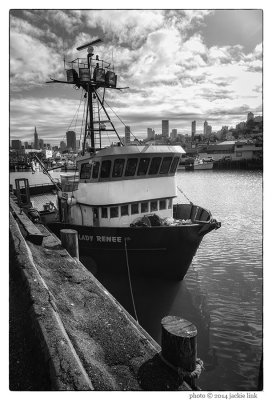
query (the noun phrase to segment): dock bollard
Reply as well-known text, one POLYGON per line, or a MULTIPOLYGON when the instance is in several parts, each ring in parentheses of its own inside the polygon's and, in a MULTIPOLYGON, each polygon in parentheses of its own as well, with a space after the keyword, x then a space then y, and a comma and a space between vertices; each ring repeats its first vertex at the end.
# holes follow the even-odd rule
POLYGON ((61 242, 62 246, 66 249, 71 256, 76 258, 79 259, 79 254, 78 237, 78 233, 76 230, 68 229, 62 229, 61 231, 60 229, 61 242))
POLYGON ((162 334, 161 346, 162 350, 162 358, 169 364, 177 370, 179 376, 188 383, 193 389, 197 389, 195 381, 200 375, 203 368, 203 362, 199 359, 197 359, 197 328, 190 322, 178 316, 166 316, 161 320, 162 334))

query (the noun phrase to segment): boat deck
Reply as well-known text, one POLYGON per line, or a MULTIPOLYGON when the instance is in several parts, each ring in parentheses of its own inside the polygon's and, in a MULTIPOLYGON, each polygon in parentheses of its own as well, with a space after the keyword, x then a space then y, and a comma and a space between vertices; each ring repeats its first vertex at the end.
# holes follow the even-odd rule
POLYGON ((44 207, 43 207, 46 203, 53 202, 56 208, 57 206, 57 195, 52 193, 43 193, 45 194, 36 195, 32 195, 31 197, 31 201, 33 205, 33 208, 36 208, 39 212, 44 210, 44 207))

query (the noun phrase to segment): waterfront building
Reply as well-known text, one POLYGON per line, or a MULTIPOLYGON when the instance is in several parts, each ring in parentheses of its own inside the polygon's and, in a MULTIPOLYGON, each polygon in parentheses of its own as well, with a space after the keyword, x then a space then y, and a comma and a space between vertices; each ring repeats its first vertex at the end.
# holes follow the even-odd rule
POLYGON ((22 146, 21 140, 12 140, 11 143, 11 148, 15 150, 21 150, 22 146))
POLYGON ((262 143, 246 140, 235 141, 234 139, 229 141, 224 141, 220 143, 214 144, 209 145, 205 147, 205 150, 199 151, 200 158, 206 158, 210 155, 216 161, 224 159, 235 161, 260 159, 262 156, 263 147, 262 143))
POLYGON ((155 130, 151 128, 147 128, 147 139, 150 140, 154 140, 155 138, 155 130))
POLYGON ((164 138, 168 138, 169 136, 169 120, 162 120, 162 137, 164 138))
POLYGON ((251 112, 250 111, 247 115, 247 121, 252 120, 254 120, 254 114, 251 112))
POLYGON ((76 133, 73 131, 67 131, 66 134, 67 146, 68 150, 70 147, 74 152, 76 149, 76 133))
POLYGON ((36 128, 36 127, 35 125, 34 136, 34 147, 35 149, 39 149, 39 140, 36 128))
POLYGON ((196 132, 196 121, 192 121, 192 130, 191 131, 192 141, 194 141, 194 139, 196 132))
POLYGON ((129 144, 130 142, 130 135, 131 133, 130 126, 125 126, 125 144, 129 144))

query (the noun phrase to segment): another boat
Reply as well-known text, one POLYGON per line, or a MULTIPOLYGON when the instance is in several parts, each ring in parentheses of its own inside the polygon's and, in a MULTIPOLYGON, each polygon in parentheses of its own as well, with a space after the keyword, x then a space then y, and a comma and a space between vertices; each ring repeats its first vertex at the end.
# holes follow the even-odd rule
POLYGON ((213 169, 213 160, 211 159, 207 159, 193 158, 191 157, 184 160, 183 158, 182 162, 181 160, 178 166, 178 170, 184 170, 188 171, 197 170, 209 170, 213 169))
POLYGON ((67 228, 74 229, 78 232, 80 255, 89 255, 94 259, 98 268, 119 272, 130 270, 131 274, 145 274, 179 280, 183 279, 204 236, 209 232, 220 227, 220 223, 213 219, 209 211, 193 204, 174 204, 177 194, 177 189, 175 175, 183 150, 180 146, 158 145, 123 145, 105 107, 105 89, 121 90, 117 85, 117 76, 108 63, 94 56, 92 44, 99 43, 99 39, 91 43, 79 47, 78 51, 88 47, 87 59, 76 59, 70 63, 70 68, 66 70, 67 81, 51 80, 54 82, 71 84, 86 91, 87 102, 85 120, 85 133, 82 154, 76 159, 79 177, 62 174, 61 188, 58 192, 58 204, 60 221, 56 223, 48 223, 49 228, 59 236, 61 229, 67 228), (101 149, 101 134, 106 131, 115 132, 119 140, 119 144, 101 149), (90 138, 90 147, 86 150, 88 138, 90 138))

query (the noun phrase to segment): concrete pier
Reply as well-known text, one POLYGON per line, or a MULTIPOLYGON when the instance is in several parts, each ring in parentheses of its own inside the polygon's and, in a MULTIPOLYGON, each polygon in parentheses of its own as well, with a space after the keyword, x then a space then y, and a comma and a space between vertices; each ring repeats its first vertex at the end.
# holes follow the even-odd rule
MULTIPOLYGON (((35 225, 43 237, 42 245, 31 242, 25 231, 20 229, 20 220, 14 211, 10 216, 10 261, 11 275, 17 277, 13 284, 22 291, 27 299, 27 314, 25 318, 30 321, 27 325, 37 342, 41 357, 36 368, 45 371, 39 388, 37 384, 33 390, 175 390, 192 390, 185 382, 181 382, 180 375, 162 361, 160 347, 79 261, 73 258, 63 249, 59 240, 42 225, 35 225)), ((16 299, 11 298, 12 308, 16 307, 16 299)))

